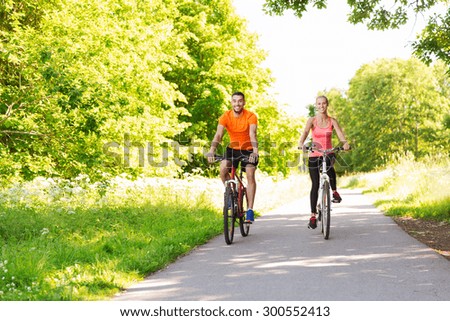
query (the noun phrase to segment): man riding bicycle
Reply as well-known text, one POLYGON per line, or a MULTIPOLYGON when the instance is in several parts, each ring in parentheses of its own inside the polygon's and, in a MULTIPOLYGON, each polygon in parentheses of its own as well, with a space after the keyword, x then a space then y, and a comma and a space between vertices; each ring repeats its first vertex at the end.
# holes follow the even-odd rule
POLYGON ((217 130, 212 141, 210 149, 207 155, 209 163, 216 161, 214 155, 217 147, 221 142, 226 129, 230 138, 230 143, 226 150, 225 158, 220 165, 220 177, 223 183, 230 179, 229 173, 232 166, 236 168, 240 160, 239 158, 243 156, 248 158, 248 161, 241 160, 241 167, 246 171, 247 181, 248 209, 246 215, 247 221, 251 222, 254 221, 254 215, 253 208, 256 190, 255 172, 258 161, 257 122, 257 116, 252 112, 244 109, 245 103, 245 95, 241 92, 234 92, 231 97, 231 104, 232 108, 223 114, 219 119, 217 130))

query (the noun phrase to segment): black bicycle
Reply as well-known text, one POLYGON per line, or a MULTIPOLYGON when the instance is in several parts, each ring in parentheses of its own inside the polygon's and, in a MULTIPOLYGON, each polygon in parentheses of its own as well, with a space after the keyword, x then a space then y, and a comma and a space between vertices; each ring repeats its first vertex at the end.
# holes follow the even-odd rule
MULTIPOLYGON (((225 244, 232 244, 234 237, 235 226, 239 225, 241 236, 246 237, 249 233, 251 222, 246 222, 246 211, 248 207, 248 200, 245 177, 243 176, 244 171, 241 165, 240 168, 239 173, 236 173, 238 168, 232 166, 230 174, 230 179, 225 182, 224 203, 223 211, 225 244)), ((215 160, 220 161, 226 159, 222 156, 215 155, 215 160)), ((243 156, 236 158, 242 161, 248 161, 248 157, 243 156)))

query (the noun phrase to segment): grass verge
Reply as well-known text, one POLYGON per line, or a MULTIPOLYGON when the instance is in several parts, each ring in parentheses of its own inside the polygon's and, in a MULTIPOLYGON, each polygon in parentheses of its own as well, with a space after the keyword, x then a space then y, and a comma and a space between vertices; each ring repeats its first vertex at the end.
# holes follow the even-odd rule
MULTIPOLYGON (((106 299, 133 283, 143 279, 147 275, 162 268, 180 256, 222 232, 221 210, 223 201, 223 187, 219 180, 188 176, 184 179, 141 178, 133 181, 124 176, 106 179, 102 182, 91 183, 84 175, 73 181, 39 178, 31 182, 21 183, 0 191, 0 300, 99 300, 106 299)), ((257 207, 261 212, 298 197, 298 189, 306 178, 302 176, 293 176, 287 179, 270 177, 260 174, 258 181, 257 207)))
POLYGON ((344 178, 342 183, 348 188, 361 188, 367 194, 373 197, 375 205, 381 209, 389 216, 409 217, 417 219, 441 221, 450 223, 450 189, 448 183, 450 179, 450 160, 446 157, 437 157, 425 159, 419 162, 415 161, 412 157, 404 157, 395 161, 384 170, 372 173, 366 173, 354 175, 344 178))

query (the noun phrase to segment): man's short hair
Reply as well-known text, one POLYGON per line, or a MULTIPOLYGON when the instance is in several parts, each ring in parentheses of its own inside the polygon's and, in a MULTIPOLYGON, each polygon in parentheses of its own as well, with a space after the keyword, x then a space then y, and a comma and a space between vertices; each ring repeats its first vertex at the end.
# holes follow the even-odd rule
POLYGON ((236 96, 242 96, 245 101, 245 96, 242 92, 238 91, 236 92, 234 92, 231 97, 238 95, 236 96))

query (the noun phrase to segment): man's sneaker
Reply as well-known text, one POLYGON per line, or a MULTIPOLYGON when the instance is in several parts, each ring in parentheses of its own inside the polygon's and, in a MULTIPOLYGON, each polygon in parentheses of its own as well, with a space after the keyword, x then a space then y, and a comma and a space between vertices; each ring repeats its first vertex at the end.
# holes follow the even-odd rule
POLYGON ((339 203, 343 200, 342 199, 337 191, 336 191, 334 192, 333 193, 333 198, 332 202, 335 203, 339 203))
POLYGON ((246 222, 248 223, 252 223, 254 220, 254 211, 252 209, 248 209, 246 213, 246 222))
POLYGON ((316 217, 314 216, 313 215, 310 219, 308 226, 308 228, 313 229, 315 229, 317 226, 316 217))

